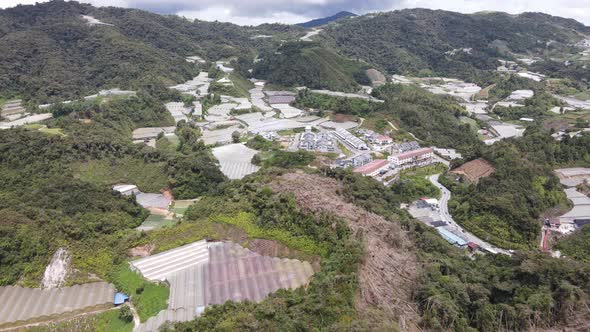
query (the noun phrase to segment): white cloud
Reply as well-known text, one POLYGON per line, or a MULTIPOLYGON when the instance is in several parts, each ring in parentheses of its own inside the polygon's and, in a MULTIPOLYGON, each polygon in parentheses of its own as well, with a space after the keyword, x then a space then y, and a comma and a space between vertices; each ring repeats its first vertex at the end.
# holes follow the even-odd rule
MULTIPOLYGON (((442 9, 467 13, 490 10, 508 12, 514 14, 529 11, 537 11, 559 16, 573 18, 590 26, 590 0, 429 0, 276 0, 171 0, 167 1, 155 0, 81 0, 99 6, 115 6, 139 8, 162 13, 174 13, 191 18, 197 18, 203 20, 216 20, 245 25, 252 25, 268 22, 295 23, 314 18, 330 15, 342 10, 347 10, 361 14, 366 12, 418 7, 423 8, 442 9)), ((0 0, 0 7, 4 8, 14 6, 18 4, 33 4, 37 0, 0 0)))

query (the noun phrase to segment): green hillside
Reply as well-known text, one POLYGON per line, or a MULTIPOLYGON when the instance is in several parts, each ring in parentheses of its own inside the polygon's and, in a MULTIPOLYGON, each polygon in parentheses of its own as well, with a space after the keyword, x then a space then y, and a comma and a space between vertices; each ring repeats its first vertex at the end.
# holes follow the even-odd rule
POLYGON ((338 24, 327 26, 324 35, 324 42, 337 48, 344 54, 351 57, 363 59, 370 63, 380 67, 390 73, 440 75, 444 75, 476 80, 482 75, 479 71, 497 68, 496 58, 512 58, 512 53, 541 55, 547 50, 558 49, 581 39, 584 34, 590 33, 590 28, 570 19, 565 19, 537 13, 527 13, 515 16, 504 13, 482 13, 470 15, 438 10, 414 9, 396 11, 364 16, 338 24), (468 52, 459 51, 452 55, 444 53, 454 50, 465 49, 472 49, 468 52))
POLYGON ((321 47, 318 43, 302 42, 294 42, 283 45, 274 54, 269 52, 262 60, 256 64, 253 74, 255 77, 267 80, 271 83, 287 86, 306 86, 310 88, 346 91, 353 91, 359 89, 359 84, 367 85, 371 83, 365 73, 368 68, 366 64, 343 57, 328 49, 321 47))

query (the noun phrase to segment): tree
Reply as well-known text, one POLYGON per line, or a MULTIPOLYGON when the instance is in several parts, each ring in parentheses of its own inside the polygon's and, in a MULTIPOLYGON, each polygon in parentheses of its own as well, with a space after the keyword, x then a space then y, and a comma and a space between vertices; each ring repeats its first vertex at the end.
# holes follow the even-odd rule
POLYGON ((119 313, 119 318, 124 321, 126 322, 130 322, 134 320, 133 314, 129 306, 127 305, 123 305, 120 310, 119 313))
POLYGON ((240 141, 240 137, 241 135, 239 131, 234 131, 232 134, 232 142, 235 143, 239 143, 240 141))

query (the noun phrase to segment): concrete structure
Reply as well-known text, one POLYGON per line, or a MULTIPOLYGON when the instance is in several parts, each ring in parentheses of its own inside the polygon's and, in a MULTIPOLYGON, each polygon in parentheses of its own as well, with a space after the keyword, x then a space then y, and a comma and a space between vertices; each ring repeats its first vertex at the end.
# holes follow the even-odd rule
POLYGON ((364 165, 367 164, 373 160, 371 155, 369 153, 365 153, 363 154, 359 154, 351 157, 338 159, 335 164, 339 167, 359 167, 364 165))
POLYGON ((311 127, 309 126, 305 128, 305 132, 300 134, 298 148, 309 151, 326 152, 333 152, 335 149, 335 145, 333 139, 330 134, 326 133, 317 133, 312 132, 311 127))
POLYGON ((361 175, 368 176, 375 176, 383 172, 388 170, 390 166, 390 162, 388 160, 382 159, 378 159, 361 166, 354 169, 353 172, 363 174, 361 175))
POLYGON ((424 166, 428 165, 432 163, 433 153, 433 148, 422 148, 420 149, 402 153, 388 157, 388 160, 397 168, 402 168, 402 169, 411 167, 424 166))
POLYGON ((341 128, 339 128, 332 132, 334 136, 342 140, 347 144, 358 150, 368 150, 368 147, 366 143, 346 130, 341 128))
POLYGON ((445 158, 447 158, 451 160, 457 159, 461 159, 462 155, 454 149, 448 149, 438 148, 434 147, 433 149, 435 153, 445 158))

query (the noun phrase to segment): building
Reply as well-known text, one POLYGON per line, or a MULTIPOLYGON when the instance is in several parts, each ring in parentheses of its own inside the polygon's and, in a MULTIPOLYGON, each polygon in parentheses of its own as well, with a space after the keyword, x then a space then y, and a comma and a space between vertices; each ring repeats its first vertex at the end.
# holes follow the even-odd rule
POLYGON ((372 156, 368 153, 364 153, 366 154, 361 154, 357 155, 347 158, 338 159, 335 164, 339 167, 359 167, 363 165, 367 164, 372 161, 372 156))
POLYGON ((433 148, 421 148, 421 149, 409 151, 409 152, 402 153, 388 157, 388 160, 397 168, 402 168, 402 169, 411 167, 424 166, 428 165, 432 163, 433 153, 433 148))
POLYGON ((393 143, 393 139, 391 137, 384 135, 380 135, 375 138, 374 139, 373 143, 375 144, 384 145, 391 144, 393 143))
POLYGON ((275 104, 289 104, 295 101, 295 96, 285 96, 280 95, 276 96, 272 96, 268 97, 268 103, 272 105, 275 104))
POLYGON ((119 185, 115 185, 112 189, 120 193, 124 196, 129 196, 133 194, 137 194, 140 192, 137 186, 136 185, 128 184, 123 184, 119 185))
POLYGON ((461 159, 462 157, 463 156, 454 149, 453 149, 433 148, 435 153, 445 158, 447 158, 451 160, 456 159, 461 159))
POLYGON ((444 228, 437 228, 436 229, 443 238, 448 242, 456 246, 460 247, 464 247, 466 246, 468 242, 464 239, 453 233, 444 228))
POLYGON ((157 138, 160 133, 162 133, 165 135, 170 135, 175 133, 176 127, 149 127, 145 128, 138 128, 133 131, 132 138, 134 142, 144 142, 153 139, 157 138))
POLYGON ((335 149, 335 145, 330 135, 326 133, 319 133, 317 134, 312 131, 310 126, 305 128, 305 132, 300 135, 299 142, 299 149, 310 151, 327 152, 333 152, 335 149))
POLYGON ((402 143, 397 147, 398 151, 391 151, 394 153, 402 153, 406 152, 420 149, 420 145, 415 141, 412 141, 408 142, 404 142, 402 143))
POLYGON ((379 159, 368 163, 362 166, 358 167, 353 170, 355 173, 359 173, 365 176, 375 176, 379 174, 388 170, 390 166, 390 162, 387 160, 383 159, 379 159))
POLYGON ((354 148, 358 150, 368 150, 368 147, 366 143, 346 130, 342 128, 337 128, 336 130, 332 132, 336 137, 341 139, 354 148))

